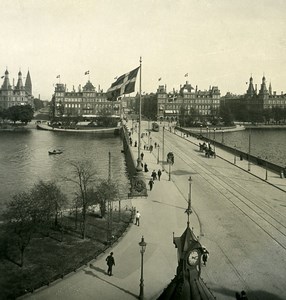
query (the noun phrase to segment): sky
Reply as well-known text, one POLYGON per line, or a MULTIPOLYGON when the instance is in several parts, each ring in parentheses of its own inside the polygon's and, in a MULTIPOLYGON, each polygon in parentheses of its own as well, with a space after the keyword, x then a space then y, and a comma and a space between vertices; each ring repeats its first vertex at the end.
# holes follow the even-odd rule
POLYGON ((66 84, 69 90, 85 84, 89 78, 96 88, 107 90, 115 78, 139 66, 140 55, 142 59, 142 93, 156 92, 159 84, 166 84, 168 91, 177 90, 187 81, 202 91, 212 86, 218 86, 224 96, 228 91, 236 94, 245 94, 250 75, 259 88, 264 74, 267 85, 271 82, 272 88, 279 94, 286 91, 286 0, 95 0, 0 0, 1 13, 0 22, 1 33, 0 54, 0 73, 2 77, 7 67, 11 84, 14 78, 16 83, 19 70, 25 75, 30 70, 33 87, 33 95, 44 100, 51 100, 55 84, 59 82, 66 84), (90 74, 84 75, 87 70, 90 74))

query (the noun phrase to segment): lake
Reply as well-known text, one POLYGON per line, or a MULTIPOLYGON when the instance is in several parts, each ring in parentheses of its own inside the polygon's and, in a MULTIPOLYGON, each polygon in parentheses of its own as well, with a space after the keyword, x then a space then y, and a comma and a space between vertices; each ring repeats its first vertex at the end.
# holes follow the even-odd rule
POLYGON ((12 195, 19 192, 26 191, 41 179, 45 181, 48 180, 55 180, 71 200, 74 196, 75 189, 70 184, 63 180, 63 178, 70 176, 71 167, 69 161, 74 161, 87 160, 94 166, 99 178, 108 178, 109 162, 108 152, 110 151, 111 155, 111 178, 116 180, 119 185, 120 193, 122 198, 127 198, 130 187, 124 156, 121 152, 122 148, 122 141, 119 136, 109 135, 98 135, 90 133, 68 133, 44 131, 33 129, 26 132, 0 132, 0 209, 3 209, 4 203, 11 198, 12 195), (63 154, 57 155, 49 155, 47 151, 59 148, 63 150, 63 154))

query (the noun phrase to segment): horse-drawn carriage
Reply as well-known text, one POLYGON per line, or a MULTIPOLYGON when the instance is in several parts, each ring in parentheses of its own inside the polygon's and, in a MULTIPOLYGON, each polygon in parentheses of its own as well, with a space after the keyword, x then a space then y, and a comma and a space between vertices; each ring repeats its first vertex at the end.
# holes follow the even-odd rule
POLYGON ((216 156, 215 151, 213 151, 210 145, 208 145, 204 142, 203 144, 199 143, 199 146, 200 152, 205 152, 205 156, 208 157, 208 158, 213 156, 215 158, 216 156))

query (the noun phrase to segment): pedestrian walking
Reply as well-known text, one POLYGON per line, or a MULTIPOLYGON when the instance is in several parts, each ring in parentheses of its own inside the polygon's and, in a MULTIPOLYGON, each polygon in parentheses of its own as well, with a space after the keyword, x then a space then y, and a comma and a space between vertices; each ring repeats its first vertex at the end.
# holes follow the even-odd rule
POLYGON ((160 178, 162 174, 162 171, 159 169, 157 173, 158 177, 159 182, 160 180, 160 178))
POLYGON ((152 190, 154 183, 153 179, 152 177, 149 181, 150 191, 152 190))
POLYGON ((151 144, 149 148, 150 152, 150 154, 153 150, 153 146, 151 144))
POLYGON ((141 159, 142 161, 144 157, 144 153, 142 151, 141 155, 141 159))
POLYGON ((147 172, 149 171, 148 168, 147 164, 145 162, 144 167, 144 171, 147 172))
POLYGON ((140 224, 140 219, 141 215, 138 210, 135 216, 135 225, 139 226, 140 224))
POLYGON ((157 145, 156 141, 154 144, 156 150, 157 145))
POLYGON ((113 256, 113 252, 111 252, 109 256, 106 259, 106 260, 108 267, 107 274, 110 276, 112 276, 112 268, 114 264, 115 266, 115 261, 113 256))
POLYGON ((155 170, 154 169, 151 175, 151 176, 153 179, 154 180, 158 179, 157 178, 157 174, 155 170))
POLYGON ((209 253, 206 248, 203 248, 203 256, 202 257, 203 263, 206 267, 206 263, 208 259, 209 255, 209 253))

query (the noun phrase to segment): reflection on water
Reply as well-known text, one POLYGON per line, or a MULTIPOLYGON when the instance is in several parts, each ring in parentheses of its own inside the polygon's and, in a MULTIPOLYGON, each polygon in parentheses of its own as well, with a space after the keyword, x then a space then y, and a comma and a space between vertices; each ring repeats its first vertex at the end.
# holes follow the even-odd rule
MULTIPOLYGON (((224 143, 229 146, 232 147, 236 146, 236 148, 244 152, 248 152, 249 146, 249 136, 251 136, 250 149, 252 155, 259 156, 263 159, 266 159, 271 162, 278 165, 282 166, 286 166, 286 130, 282 130, 269 129, 265 130, 261 129, 254 129, 250 130, 246 130, 233 132, 223 132, 225 133, 216 132, 215 135, 216 141, 221 142, 224 140, 224 143)), ((210 137, 212 140, 214 136, 213 132, 210 132, 210 137)))
POLYGON ((121 196, 126 198, 129 191, 129 182, 127 175, 124 156, 121 152, 122 146, 122 142, 120 138, 109 135, 100 136, 92 134, 76 134, 57 133, 46 131, 32 130, 26 133, 0 132, 0 206, 14 194, 22 191, 26 191, 31 187, 39 180, 55 180, 71 200, 74 196, 75 191, 72 185, 63 179, 70 176, 71 167, 70 161, 88 160, 94 167, 97 173, 99 178, 108 178, 108 152, 111 151, 111 170, 112 178, 117 180, 119 184, 121 196), (48 150, 58 149, 59 148, 65 151, 60 155, 48 155, 48 150))

